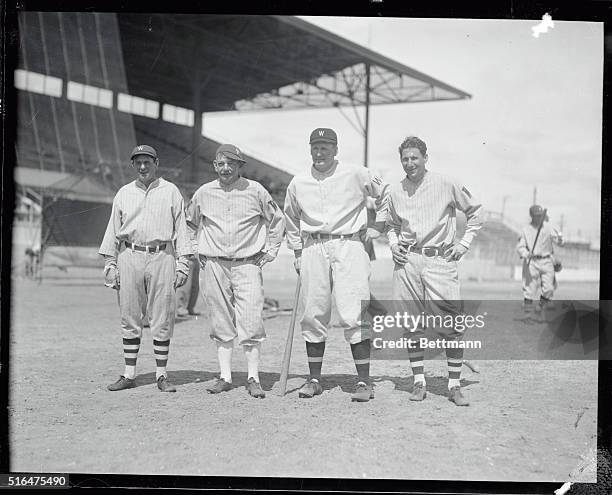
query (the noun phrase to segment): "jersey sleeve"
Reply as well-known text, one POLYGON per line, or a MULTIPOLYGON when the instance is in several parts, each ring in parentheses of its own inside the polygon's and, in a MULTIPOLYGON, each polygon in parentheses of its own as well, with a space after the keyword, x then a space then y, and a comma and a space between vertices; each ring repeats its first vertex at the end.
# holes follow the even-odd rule
POLYGON ((121 227, 121 214, 119 192, 114 198, 112 206, 111 213, 106 229, 101 245, 98 252, 101 255, 115 259, 119 250, 119 243, 117 237, 121 227))
POLYGON ((287 189, 285 200, 284 210, 286 226, 287 240, 287 245, 289 249, 296 250, 302 249, 302 243, 300 225, 301 213, 301 209, 296 197, 295 190, 295 183, 292 179, 287 189))
POLYGON ((482 218, 483 209, 481 203, 474 199, 473 195, 465 186, 455 182, 452 185, 452 194, 455 207, 466 215, 467 221, 464 235, 459 241, 464 247, 469 248, 478 231, 481 229, 483 223, 482 218))
POLYGON ((261 185, 259 193, 260 206, 262 210, 262 214, 267 226, 267 234, 265 252, 274 257, 277 256, 285 231, 285 218, 283 212, 265 188, 261 185))

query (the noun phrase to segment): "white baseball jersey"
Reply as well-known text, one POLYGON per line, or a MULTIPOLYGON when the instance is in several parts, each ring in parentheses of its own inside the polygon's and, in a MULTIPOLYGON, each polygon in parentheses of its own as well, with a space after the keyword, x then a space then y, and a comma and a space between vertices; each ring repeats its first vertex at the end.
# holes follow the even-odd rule
POLYGON ((121 240, 143 246, 155 246, 159 244, 176 242, 175 248, 177 256, 193 255, 192 247, 187 234, 184 213, 184 201, 179 189, 173 184, 160 177, 151 184, 147 190, 142 183, 136 180, 123 186, 117 193, 114 199, 110 219, 98 254, 116 257, 121 240))
POLYGON ((122 333, 124 338, 141 337, 143 324, 142 315, 148 315, 152 334, 155 339, 166 340, 173 335, 175 308, 175 295, 174 282, 176 269, 188 273, 188 255, 192 255, 192 247, 187 235, 183 197, 176 186, 159 177, 146 188, 140 181, 136 180, 122 187, 115 196, 111 214, 99 253, 107 257, 106 264, 117 264, 120 278, 120 287, 119 291, 122 333), (152 253, 124 248, 120 245, 123 241, 142 246, 167 245, 164 250, 152 253), (180 255, 178 266, 174 256, 180 255))
POLYGON ((224 186, 217 180, 202 185, 195 193, 187 209, 187 219, 189 234, 193 242, 197 239, 197 244, 192 247, 206 257, 246 258, 263 251, 276 258, 283 237, 285 224, 283 212, 263 186, 255 181, 240 177, 232 185, 224 186))
MULTIPOLYGON (((199 228, 197 247, 199 253, 205 257, 248 258, 262 251, 273 257, 277 255, 284 233, 284 217, 282 211, 262 185, 256 182, 241 177, 227 187, 216 180, 203 185, 195 193, 187 209, 188 230, 194 243, 199 228)), ((205 315, 204 322, 213 340, 227 342, 237 337, 240 345, 251 345, 263 341, 265 337, 262 315, 264 299, 262 269, 251 261, 233 261, 209 259, 201 273, 201 290, 205 303, 205 315)))
POLYGON ((533 247, 533 255, 544 256, 553 255, 553 243, 562 244, 562 237, 559 231, 545 222, 542 226, 535 248, 533 245, 537 234, 538 228, 530 224, 523 228, 517 246, 517 251, 522 258, 526 257, 533 247))
POLYGON ((417 247, 448 247, 454 244, 456 236, 456 209, 464 212, 467 218, 466 231, 459 242, 468 249, 482 223, 481 217, 482 205, 473 198, 471 193, 466 187, 452 179, 431 171, 426 171, 422 180, 417 184, 405 177, 398 185, 392 185, 388 203, 388 237, 391 247, 401 241, 407 244, 413 244, 417 247))
POLYGON ((368 197, 373 197, 376 201, 376 221, 384 221, 386 212, 386 190, 382 180, 365 167, 353 167, 340 164, 336 161, 329 171, 321 174, 313 165, 307 174, 295 176, 288 186, 284 207, 287 225, 287 243, 290 250, 302 249, 304 235, 310 233, 353 234, 367 227, 367 215, 366 206, 368 197))

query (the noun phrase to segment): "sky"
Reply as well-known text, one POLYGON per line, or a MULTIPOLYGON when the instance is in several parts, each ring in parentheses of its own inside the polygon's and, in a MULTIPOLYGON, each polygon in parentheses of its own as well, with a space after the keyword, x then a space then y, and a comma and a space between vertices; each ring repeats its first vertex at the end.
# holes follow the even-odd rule
MULTIPOLYGON (((548 209, 551 223, 562 227, 567 239, 588 240, 598 247, 600 234, 601 148, 603 64, 603 23, 553 21, 555 26, 536 38, 531 30, 540 21, 331 17, 303 17, 308 21, 473 95, 469 100, 414 103, 374 106, 370 108, 369 166, 389 182, 398 182, 404 177, 397 149, 404 137, 411 134, 419 136, 428 144, 428 168, 454 177, 464 184, 489 210, 500 212, 505 201, 505 217, 518 225, 529 222, 528 210, 537 187, 537 203, 548 209)), ((333 127, 339 135, 339 161, 355 166, 363 165, 363 138, 337 109, 304 109, 275 111, 210 113, 204 116, 203 133, 213 139, 238 145, 245 152, 295 174, 310 168, 308 136, 315 127, 333 127)))

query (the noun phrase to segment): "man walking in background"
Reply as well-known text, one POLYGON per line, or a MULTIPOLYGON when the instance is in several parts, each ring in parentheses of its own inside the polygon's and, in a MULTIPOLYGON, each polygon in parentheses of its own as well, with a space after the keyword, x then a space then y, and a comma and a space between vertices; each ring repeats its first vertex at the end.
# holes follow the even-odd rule
POLYGON ((544 209, 539 205, 532 205, 529 210, 531 221, 521 232, 517 246, 517 251, 523 262, 522 276, 523 286, 524 309, 526 313, 530 313, 533 308, 533 302, 539 295, 539 302, 534 311, 538 312, 550 302, 557 286, 555 274, 554 244, 563 245, 562 233, 550 226, 547 222, 547 216, 544 209))

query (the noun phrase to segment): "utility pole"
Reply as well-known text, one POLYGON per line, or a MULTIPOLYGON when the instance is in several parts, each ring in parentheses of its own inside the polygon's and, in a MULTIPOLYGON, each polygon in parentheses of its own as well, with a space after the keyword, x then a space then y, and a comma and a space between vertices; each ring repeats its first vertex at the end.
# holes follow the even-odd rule
POLYGON ((536 205, 537 203, 537 186, 534 186, 533 195, 533 203, 531 204, 536 205))

